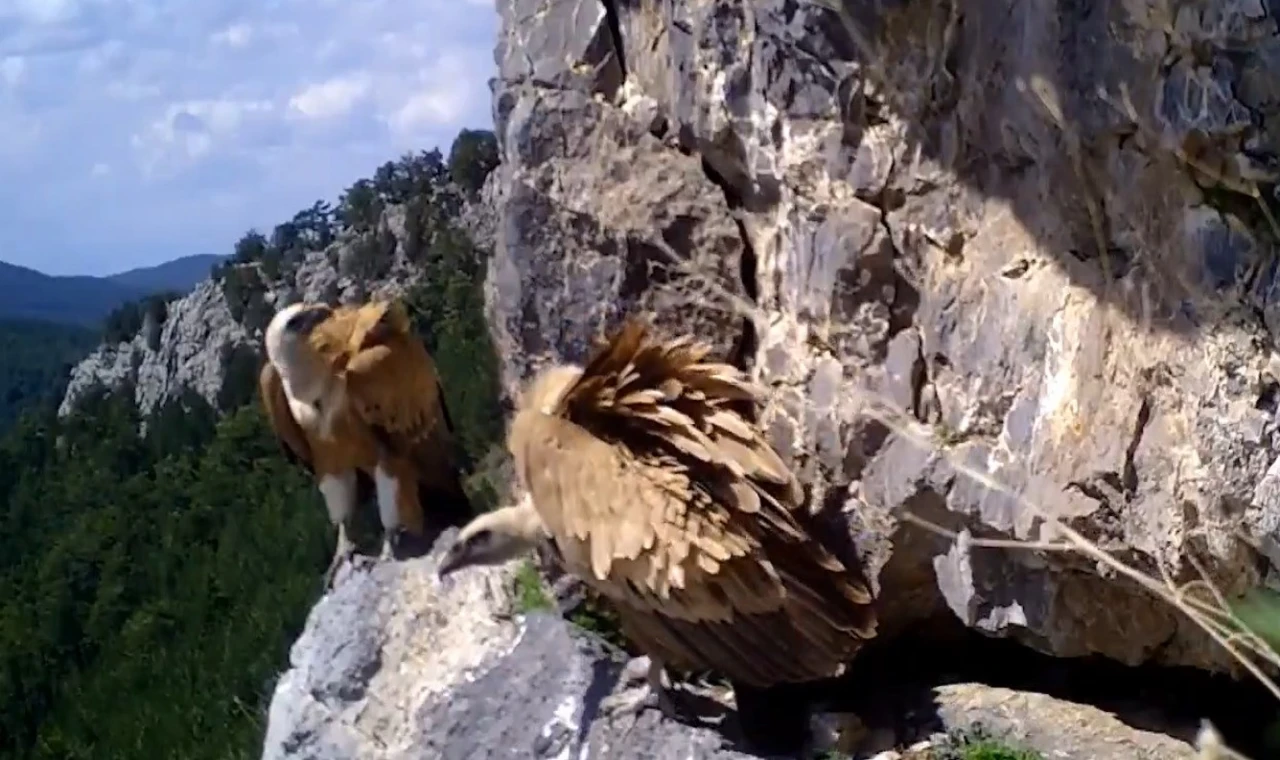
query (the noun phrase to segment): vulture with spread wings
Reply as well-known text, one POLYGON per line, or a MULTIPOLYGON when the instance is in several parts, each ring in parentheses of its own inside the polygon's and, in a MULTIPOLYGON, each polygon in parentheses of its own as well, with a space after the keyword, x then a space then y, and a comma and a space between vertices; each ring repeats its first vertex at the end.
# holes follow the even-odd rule
POLYGON ((804 494, 794 475, 741 410, 757 401, 758 391, 735 366, 705 360, 711 348, 686 338, 656 341, 642 322, 631 320, 582 368, 562 365, 543 372, 528 386, 508 434, 508 445, 527 496, 519 504, 482 515, 463 528, 440 566, 442 576, 467 565, 505 562, 547 536, 569 570, 614 603, 625 635, 650 658, 649 684, 639 693, 616 698, 610 709, 635 709, 657 700, 668 710, 660 681, 662 666, 714 670, 731 680, 746 732, 772 722, 772 736, 752 736, 758 747, 780 743, 792 749, 807 737, 807 714, 793 711, 781 726, 777 713, 794 705, 765 705, 769 688, 835 677, 877 628, 872 596, 858 569, 847 567, 808 533, 799 520, 804 494))

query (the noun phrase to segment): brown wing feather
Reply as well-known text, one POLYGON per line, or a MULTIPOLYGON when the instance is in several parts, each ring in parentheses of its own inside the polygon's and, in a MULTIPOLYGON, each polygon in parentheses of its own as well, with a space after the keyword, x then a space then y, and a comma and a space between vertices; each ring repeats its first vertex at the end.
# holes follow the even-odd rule
POLYGON ((855 569, 847 569, 795 520, 804 494, 791 472, 754 427, 732 411, 732 404, 754 400, 756 391, 732 366, 702 362, 709 349, 686 339, 661 343, 649 340, 645 326, 632 321, 597 354, 561 399, 556 417, 525 408, 513 423, 508 441, 535 504, 570 568, 617 603, 628 633, 638 645, 677 667, 710 667, 737 681, 760 686, 832 676, 876 630, 871 595, 855 569))
MULTIPOLYGON (((420 504, 445 524, 464 524, 471 514, 471 508, 461 482, 454 441, 443 411, 444 400, 433 360, 420 341, 412 333, 403 309, 372 305, 361 317, 353 331, 351 341, 355 353, 347 363, 343 374, 352 411, 371 427, 390 456, 412 464, 412 469, 401 469, 402 473, 416 472, 420 504)), ((420 522, 415 514, 410 521, 420 522)))
POLYGON ((347 306, 334 308, 328 318, 315 327, 308 336, 308 343, 312 350, 325 361, 333 372, 340 372, 355 353, 353 344, 363 316, 362 308, 347 306))
POLYGON ((310 471, 315 472, 311 448, 304 432, 292 414, 280 375, 272 363, 267 361, 260 371, 259 384, 259 394, 269 422, 287 457, 310 471))
POLYGON ((352 407, 360 417, 389 436, 398 450, 408 451, 446 432, 440 413, 439 385, 433 361, 418 341, 407 335, 399 334, 357 352, 347 364, 345 376, 352 407))

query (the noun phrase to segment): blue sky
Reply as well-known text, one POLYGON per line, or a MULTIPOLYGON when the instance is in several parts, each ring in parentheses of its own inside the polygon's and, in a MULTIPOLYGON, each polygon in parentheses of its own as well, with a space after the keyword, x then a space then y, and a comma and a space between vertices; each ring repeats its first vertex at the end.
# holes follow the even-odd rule
POLYGON ((344 187, 404 151, 439 146, 444 152, 463 126, 491 128, 489 77, 495 73, 492 49, 499 21, 490 0, 0 0, 0 259, 54 274, 105 274, 195 253, 228 252, 239 235, 253 225, 265 230, 317 199, 333 200, 344 187))

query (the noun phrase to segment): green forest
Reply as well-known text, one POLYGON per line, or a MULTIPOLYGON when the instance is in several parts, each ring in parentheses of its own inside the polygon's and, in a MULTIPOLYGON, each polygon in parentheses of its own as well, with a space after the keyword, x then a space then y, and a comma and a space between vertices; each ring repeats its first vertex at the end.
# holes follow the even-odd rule
POLYGON ((9 429, 22 409, 41 404, 58 404, 65 390, 71 368, 96 345, 98 336, 86 327, 25 320, 0 320, 0 381, 0 434, 9 429))
MULTIPOLYGON (((131 387, 89 393, 61 420, 55 414, 58 393, 41 392, 48 385, 99 336, 41 341, 46 351, 30 377, 15 363, 12 399, 24 411, 0 438, 0 723, 0 758, 181 758, 185 760, 257 758, 275 677, 287 666, 287 652, 322 590, 321 576, 332 550, 333 534, 312 480, 284 459, 256 400, 256 374, 263 357, 255 348, 228 352, 224 389, 213 406, 193 393, 170 401, 148 418, 143 436, 131 387)), ((403 242, 418 277, 407 299, 422 337, 436 358, 450 411, 470 462, 491 461, 504 424, 497 410, 498 366, 483 317, 481 286, 486 257, 454 223, 457 211, 497 162, 491 133, 463 131, 447 158, 436 151, 401 157, 350 187, 333 207, 320 201, 267 234, 246 233, 230 262, 216 273, 245 325, 259 331, 264 290, 287 282, 302 254, 338 240, 356 253, 347 264, 384 272, 391 246, 377 222, 385 208, 404 207, 410 239, 403 242)), ((163 318, 163 298, 121 310, 103 330, 113 338, 141 325, 140 314, 163 318)), ((469 481, 483 507, 495 496, 481 476, 469 481)))

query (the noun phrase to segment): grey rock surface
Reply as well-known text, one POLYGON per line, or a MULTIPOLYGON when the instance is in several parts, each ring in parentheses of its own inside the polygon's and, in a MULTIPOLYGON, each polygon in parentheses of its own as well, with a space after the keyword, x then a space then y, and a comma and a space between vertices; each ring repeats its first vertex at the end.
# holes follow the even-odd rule
POLYGON ((935 693, 938 714, 944 726, 954 729, 963 729, 980 724, 992 734, 1015 746, 1025 747, 1057 760, 1095 760, 1103 758, 1124 758, 1128 760, 1194 760, 1200 756, 1191 744, 1162 734, 1131 727, 1106 711, 1036 693, 1022 692, 979 684, 963 683, 939 687, 935 693))
POLYGON ((580 360, 593 337, 631 311, 651 312, 660 323, 708 338, 772 389, 762 420, 812 490, 813 510, 851 539, 881 598, 882 635, 888 636, 948 609, 970 626, 1060 656, 1099 653, 1126 663, 1154 662, 1230 670, 1235 666, 1199 628, 1155 596, 1076 554, 962 548, 903 519, 907 511, 956 533, 1040 541, 1058 538, 1045 518, 1054 517, 1147 574, 1188 582, 1201 564, 1227 597, 1275 580, 1280 512, 1274 481, 1280 366, 1275 349, 1275 235, 1267 216, 1280 217, 1279 7, 1251 0, 1043 5, 1009 0, 843 3, 851 17, 809 0, 630 2, 611 0, 514 0, 503 4, 494 112, 504 162, 490 189, 499 219, 486 297, 510 392, 543 361, 580 360), (974 471, 1005 486, 995 490, 972 477, 974 471))
POLYGON ((335 588, 316 605, 291 652, 289 669, 278 680, 270 710, 262 760, 461 760, 471 758, 601 758, 674 760, 692 757, 730 760, 748 756, 721 748, 725 742, 717 732, 662 720, 653 712, 607 720, 599 717, 599 701, 614 691, 622 665, 620 658, 554 614, 511 615, 511 569, 471 569, 441 582, 434 576, 444 542, 455 533, 449 530, 426 557, 399 562, 363 563, 340 573, 335 588))
MULTIPOLYGON (((495 569, 471 568, 440 582, 436 577, 439 556, 455 531, 449 530, 426 557, 381 563, 365 557, 338 574, 334 589, 317 603, 291 652, 289 666, 276 682, 262 754, 263 760, 453 760, 512 758, 655 760, 730 760, 756 757, 734 749, 725 732, 668 720, 649 710, 637 716, 605 716, 599 708, 604 697, 617 692, 624 656, 550 612, 515 613, 514 565, 495 569)), ((880 728, 841 736, 845 723, 839 714, 818 716, 815 724, 834 732, 826 746, 836 748, 851 735, 861 745, 854 757, 878 756, 879 744, 922 747, 919 752, 886 756, 925 759, 952 734, 981 725, 992 735, 1064 760, 1171 760, 1197 757, 1188 742, 1127 724, 1105 710, 1045 695, 971 683, 954 683, 929 690, 923 703, 894 721, 903 734, 880 728)))

